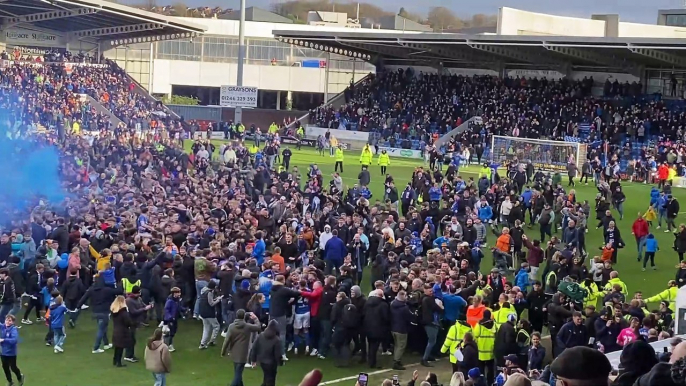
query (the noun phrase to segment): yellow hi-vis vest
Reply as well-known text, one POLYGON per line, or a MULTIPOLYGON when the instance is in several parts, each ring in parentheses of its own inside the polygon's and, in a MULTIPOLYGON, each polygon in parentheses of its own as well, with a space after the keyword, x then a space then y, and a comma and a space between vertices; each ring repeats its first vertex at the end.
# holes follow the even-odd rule
POLYGON ((441 350, 442 353, 449 353, 451 363, 457 363, 457 360, 453 354, 462 344, 465 334, 472 331, 471 326, 463 321, 458 321, 452 326, 451 326, 446 337, 441 350))
POLYGON ((338 162, 343 162, 344 160, 344 153, 342 149, 338 148, 335 151, 335 161, 338 162))
POLYGON ((492 315, 495 325, 496 330, 503 324, 507 322, 508 320, 508 316, 511 314, 516 316, 516 312, 513 307, 507 308, 502 308, 502 307, 496 311, 493 312, 492 315))
POLYGON ((494 345, 496 330, 495 325, 490 329, 479 323, 474 327, 474 338, 476 342, 478 349, 478 357, 479 361, 486 361, 494 359, 494 345))
POLYGON ((123 284, 125 294, 129 294, 133 292, 133 287, 137 286, 140 287, 141 283, 141 279, 134 282, 129 281, 127 278, 122 278, 122 286, 123 284))
POLYGON ((676 311, 676 302, 678 287, 674 286, 669 288, 654 296, 645 299, 646 303, 655 303, 663 301, 669 302, 669 306, 672 310, 676 311))

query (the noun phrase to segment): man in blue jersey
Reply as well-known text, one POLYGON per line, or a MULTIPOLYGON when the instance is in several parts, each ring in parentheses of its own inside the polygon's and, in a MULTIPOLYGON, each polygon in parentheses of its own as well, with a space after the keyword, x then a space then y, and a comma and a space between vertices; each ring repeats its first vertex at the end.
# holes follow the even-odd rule
MULTIPOLYGON (((309 300, 303 296, 296 301, 295 306, 294 318, 293 322, 294 350, 295 355, 298 355, 298 351, 302 344, 304 339, 306 353, 310 353, 310 345, 311 345, 309 332, 310 324, 310 307, 309 300)), ((307 286, 307 281, 302 278, 299 282, 299 291, 310 293, 312 291, 307 286)))

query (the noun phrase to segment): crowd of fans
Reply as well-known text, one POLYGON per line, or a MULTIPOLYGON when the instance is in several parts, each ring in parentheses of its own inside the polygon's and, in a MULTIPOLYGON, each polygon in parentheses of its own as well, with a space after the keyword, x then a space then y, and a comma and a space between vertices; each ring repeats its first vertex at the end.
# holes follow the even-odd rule
MULTIPOLYGON (((683 384, 685 343, 675 344, 671 358, 656 358, 646 342, 672 337, 675 290, 686 281, 686 262, 662 294, 630 293, 614 267, 619 250, 633 241, 622 239, 609 203, 620 204, 621 182, 601 175, 596 205, 576 199, 574 191, 563 189, 559 175, 555 178, 534 171, 512 158, 502 175, 486 166, 477 179, 462 179, 459 156, 444 172, 440 166, 428 170, 417 168, 410 181, 383 180, 385 196, 372 202, 368 187, 372 177, 365 167, 359 175, 360 184, 345 188, 339 174, 328 178, 314 165, 304 171, 289 165, 291 149, 280 149, 276 136, 267 135, 264 147, 244 145, 240 140, 216 148, 210 142, 196 142, 189 156, 174 138, 179 124, 169 118, 156 118, 156 106, 137 96, 127 77, 112 67, 13 64, 0 70, 3 84, 1 110, 16 141, 32 141, 34 148, 21 147, 8 157, 22 157, 36 148, 55 145, 63 154, 59 164, 62 188, 70 194, 65 202, 43 202, 28 196, 26 206, 7 210, 0 239, 0 319, 12 330, 15 315, 26 325, 47 320, 48 334, 44 338, 57 355, 65 350, 65 327, 78 328, 80 310, 89 305, 98 327, 92 348, 93 355, 114 348, 113 366, 136 362, 137 330, 150 324, 160 326, 146 344, 146 365, 161 386, 170 368, 175 336, 188 323, 178 323, 182 318, 202 320, 203 334, 198 336, 198 350, 212 349, 220 335, 225 336, 221 351, 234 362, 234 385, 242 385, 243 368, 260 364, 264 385, 275 385, 279 367, 294 357, 332 358, 336 366, 347 367, 354 358, 374 369, 379 367, 378 355, 392 356, 394 370, 404 370, 404 361, 412 351, 421 357, 421 366, 432 367, 440 356, 447 356, 457 376, 469 384, 525 384, 533 380, 565 386, 606 384, 611 368, 604 354, 623 349, 624 369, 615 382, 632 386, 683 384), (125 122, 115 128, 76 96, 90 94, 125 122), (593 229, 595 217, 607 243, 597 258, 588 257, 585 234, 593 229), (544 326, 551 333, 552 356, 558 359, 546 367, 546 350, 541 343, 544 326), (57 135, 27 136, 32 124, 56 128, 57 135), (156 135, 136 134, 156 122, 156 135), (492 259, 494 268, 482 273, 483 259, 492 259), (80 128, 85 119, 98 135, 80 128), (537 225, 540 238, 524 229, 537 225), (210 162, 218 151, 223 162, 210 162), (22 299, 30 304, 21 316, 22 299), (108 324, 113 323, 110 346, 108 324)), ((403 72, 387 73, 358 90, 336 120, 357 116, 362 126, 396 130, 393 121, 401 122, 407 134, 418 123, 421 131, 435 123, 444 132, 461 119, 479 113, 485 122, 480 130, 525 137, 542 132, 554 137, 574 127, 571 116, 596 118, 589 82, 422 76, 419 78, 403 72)), ((610 126, 628 134, 629 129, 664 113, 664 120, 677 119, 659 103, 635 111, 604 104, 614 123, 594 129, 606 133, 610 126)), ((649 225, 637 220, 635 233, 639 259, 648 258, 658 246, 650 241, 649 225)), ((3 365, 9 383, 16 367, 16 340, 1 341, 3 365), (14 344, 15 366, 5 365, 14 344)), ((657 191, 658 199, 673 200, 667 178, 657 191)), ((674 224, 674 205, 666 205, 666 216, 674 224)), ((465 133, 483 143, 484 132, 465 133)), ((681 225, 676 238, 686 240, 686 230, 681 225)), ((371 152, 359 161, 369 168, 371 152)), ((425 382, 432 386, 438 382, 430 375, 425 382)), ((24 378, 18 370, 14 373, 20 383, 24 378)))

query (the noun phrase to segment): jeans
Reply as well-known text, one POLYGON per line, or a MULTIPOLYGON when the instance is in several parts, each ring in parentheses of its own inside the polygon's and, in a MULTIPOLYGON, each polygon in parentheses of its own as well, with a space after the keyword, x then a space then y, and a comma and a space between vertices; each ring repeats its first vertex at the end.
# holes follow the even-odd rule
POLYGON ((332 332, 332 324, 330 320, 325 320, 321 319, 320 322, 320 329, 319 354, 323 356, 327 356, 331 340, 332 332))
POLYGON ((100 348, 101 344, 108 345, 109 343, 107 336, 107 332, 109 321, 109 314, 93 314, 93 317, 96 319, 97 327, 96 337, 94 345, 93 350, 97 350, 100 348))
POLYGON ((54 336, 54 346, 57 347, 62 348, 63 345, 66 338, 66 333, 65 335, 64 327, 59 327, 61 328, 53 328, 54 336))
POLYGON ((130 329, 130 333, 132 341, 132 345, 128 347, 125 348, 125 352, 124 357, 127 358, 135 358, 135 353, 134 355, 135 350, 135 346, 137 341, 136 336, 136 329, 137 328, 133 327, 130 329))
POLYGON ((643 253, 643 250, 645 246, 645 243, 647 236, 645 236, 638 238, 639 237, 636 238, 638 255, 638 260, 640 261, 642 257, 643 253))
POLYGON ((667 217, 666 211, 658 211, 658 226, 660 226, 661 228, 663 219, 667 217))
POLYGON ((2 320, 4 321, 6 317, 14 307, 14 304, 4 304, 0 305, 0 320, 2 320))
POLYGON ((281 342, 282 350, 282 354, 283 352, 285 356, 286 350, 286 338, 287 326, 288 322, 286 316, 279 316, 281 317, 271 318, 271 319, 276 321, 278 324, 279 338, 281 342))
POLYGON ((326 260, 325 263, 325 270, 324 274, 328 276, 332 274, 334 268, 335 268, 337 273, 339 273, 340 268, 342 264, 342 263, 338 261, 326 260))
POLYGON ((244 386, 242 377, 245 366, 245 363, 234 363, 234 377, 230 385, 231 386, 244 386))
POLYGON ((228 302, 227 302, 223 300, 222 299, 221 308, 223 323, 227 330, 228 330, 228 326, 234 321, 235 317, 235 312, 230 310, 228 302))
POLYGON ((166 373, 152 373, 153 377, 155 381, 154 386, 166 386, 166 373))
POLYGON ((275 162, 276 156, 277 155, 269 155, 268 157, 267 155, 268 162, 268 166, 271 168, 273 168, 275 162))
POLYGON ((620 219, 623 219, 624 210, 623 206, 623 202, 620 202, 616 204, 616 208, 620 216, 620 219))
POLYGON ((20 297, 18 297, 15 301, 10 311, 9 310, 9 315, 11 315, 16 316, 19 311, 21 310, 22 304, 21 305, 22 298, 20 297))
POLYGON ((207 281, 201 280, 196 280, 195 287, 196 285, 196 294, 197 292, 194 308, 193 315, 199 315, 200 299, 201 293, 203 288, 207 287, 208 283, 207 281))
POLYGON ((434 345, 436 344, 438 332, 438 326, 434 325, 428 325, 423 327, 426 333, 428 341, 424 354, 422 358, 425 362, 428 360, 432 351, 434 345))
POLYGON ((203 326, 203 331, 201 340, 200 345, 202 346, 206 346, 210 343, 214 343, 219 333, 220 327, 218 320, 215 318, 202 318, 203 326))

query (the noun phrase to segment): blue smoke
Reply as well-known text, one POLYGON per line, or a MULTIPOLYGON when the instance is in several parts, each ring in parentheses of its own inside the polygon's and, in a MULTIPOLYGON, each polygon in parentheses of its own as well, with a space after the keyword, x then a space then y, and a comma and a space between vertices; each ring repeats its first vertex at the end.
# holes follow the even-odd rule
POLYGON ((60 175, 60 154, 56 146, 47 144, 41 144, 35 140, 22 138, 16 139, 8 137, 9 125, 0 123, 0 222, 4 223, 9 220, 19 220, 26 219, 29 211, 42 199, 52 204, 59 203, 67 197, 67 193, 62 185, 62 179, 60 175))

